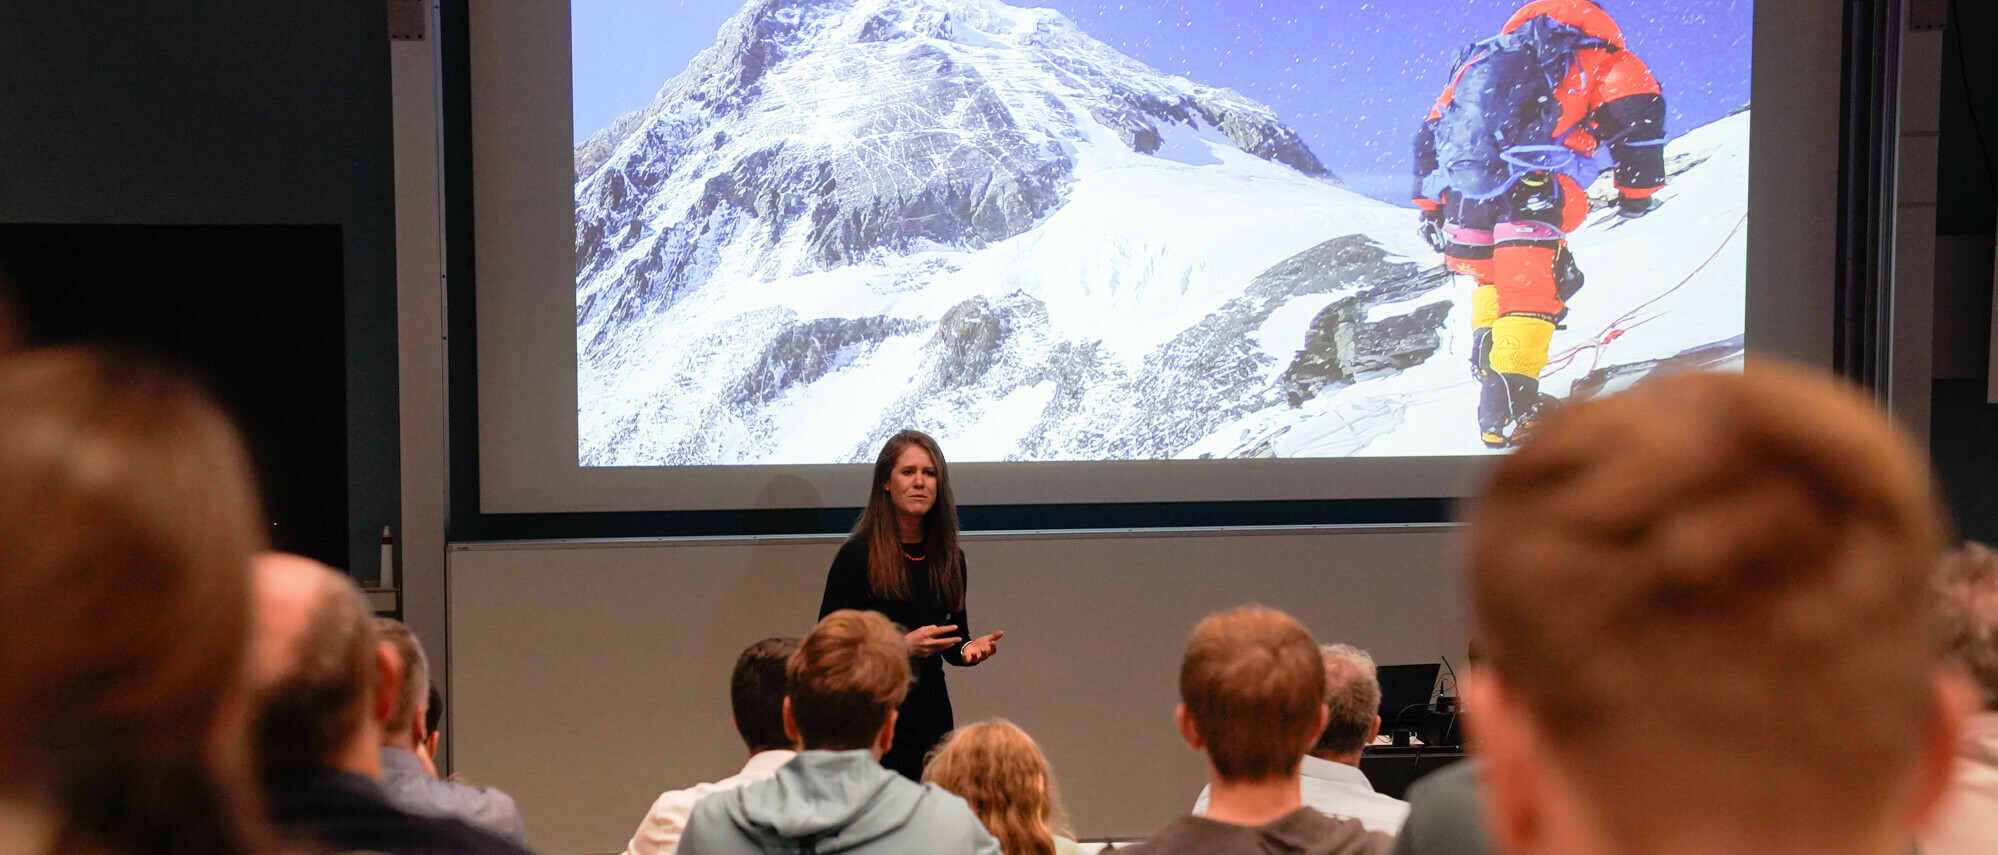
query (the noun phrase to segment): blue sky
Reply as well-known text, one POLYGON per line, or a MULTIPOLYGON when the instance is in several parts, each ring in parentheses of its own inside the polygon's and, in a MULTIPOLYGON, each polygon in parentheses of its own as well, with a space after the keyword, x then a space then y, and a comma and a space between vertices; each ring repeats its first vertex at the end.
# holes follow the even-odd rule
MULTIPOLYGON (((1228 87, 1272 106, 1326 164, 1356 190, 1393 201, 1407 200, 1410 136, 1445 82, 1449 63, 1461 46, 1496 33, 1520 0, 1028 0, 1015 5, 1055 8, 1097 39, 1156 68, 1210 85, 1228 87)), ((712 44, 719 26, 743 6, 741 0, 572 0, 575 137, 580 141, 621 114, 645 105, 698 51, 712 44)), ((1624 29, 1628 46, 1649 64, 1665 89, 1669 132, 1676 134, 1719 118, 1748 101, 1752 12, 1750 0, 1602 0, 1624 29)))

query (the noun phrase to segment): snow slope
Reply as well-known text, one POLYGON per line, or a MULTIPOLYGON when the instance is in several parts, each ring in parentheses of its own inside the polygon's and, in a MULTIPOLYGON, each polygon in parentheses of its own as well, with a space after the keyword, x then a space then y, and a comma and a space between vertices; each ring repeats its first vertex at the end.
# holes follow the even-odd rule
MULTIPOLYGON (((1470 423, 1477 392, 1464 362, 1467 283, 1453 283, 1413 232, 1413 213, 1350 193, 1269 110, 1240 96, 1153 71, 1090 38, 1057 14, 984 0, 755 0, 654 102, 577 147, 579 452, 584 465, 819 463, 869 460, 884 438, 905 426, 933 432, 957 460, 1115 459, 1253 455, 1446 454, 1482 452, 1470 423)), ((1644 362, 1741 335, 1747 114, 1687 134, 1667 148, 1676 173, 1652 215, 1628 223, 1593 219, 1572 241, 1589 281, 1556 345, 1547 387, 1556 392, 1595 369, 1644 362)))
MULTIPOLYGON (((1626 221, 1602 205, 1615 196, 1606 174, 1591 191, 1600 206, 1569 241, 1586 279, 1550 349, 1550 362, 1542 377, 1542 390, 1558 396, 1590 392, 1589 374, 1629 366, 1601 387, 1611 392, 1640 378, 1653 361, 1677 360, 1693 367, 1739 366, 1744 328, 1749 112, 1745 110, 1671 140, 1667 148, 1668 185, 1655 196, 1656 209, 1641 218, 1626 221)), ((1425 364, 1382 379, 1362 381, 1298 409, 1268 407, 1189 446, 1178 456, 1341 456, 1355 454, 1398 456, 1488 453, 1473 431, 1478 388, 1468 371, 1470 279, 1456 276, 1447 293, 1453 307, 1444 328, 1445 348, 1425 364)))

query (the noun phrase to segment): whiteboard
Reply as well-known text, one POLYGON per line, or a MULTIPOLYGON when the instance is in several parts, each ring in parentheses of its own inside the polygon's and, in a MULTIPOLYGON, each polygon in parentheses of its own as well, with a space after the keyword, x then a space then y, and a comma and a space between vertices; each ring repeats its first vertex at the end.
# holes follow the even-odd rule
MULTIPOLYGON (((450 684, 447 731, 455 771, 474 783, 500 786, 518 798, 533 847, 547 853, 619 853, 659 792, 733 775, 747 757, 729 715, 728 676, 739 651, 765 636, 803 634, 815 620, 826 570, 842 537, 812 536, 453 544, 447 564, 450 684)), ((1206 613, 1255 600, 1294 613, 1323 642, 1344 641, 1369 649, 1382 664, 1461 659, 1467 643, 1456 526, 1409 526, 966 533, 970 616, 974 632, 1007 631, 999 656, 972 669, 946 669, 958 723, 1004 716, 1034 735, 1048 755, 1077 832, 1084 838, 1141 836, 1190 807, 1204 780, 1204 762, 1180 742, 1171 724, 1179 662, 1189 630, 1206 613)))

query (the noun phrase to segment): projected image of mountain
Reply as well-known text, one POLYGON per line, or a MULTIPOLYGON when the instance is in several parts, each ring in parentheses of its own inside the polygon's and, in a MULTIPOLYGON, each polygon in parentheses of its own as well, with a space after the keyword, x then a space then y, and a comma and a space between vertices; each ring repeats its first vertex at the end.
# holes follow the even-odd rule
MULTIPOLYGON (((869 460, 886 436, 908 426, 932 432, 956 461, 1481 453, 1472 418, 1479 390, 1468 371, 1468 285, 1445 273, 1415 231, 1412 211, 1355 193, 1274 110, 1235 92, 1160 72, 1105 45, 1056 12, 981 0, 754 0, 649 105, 614 122, 576 146, 578 413, 581 463, 592 466, 851 462, 869 460)), ((1663 365, 1727 363, 1740 349, 1748 114, 1744 112, 1671 140, 1671 180, 1650 216, 1625 222, 1603 212, 1570 239, 1589 278, 1556 342, 1545 388, 1563 394, 1617 388, 1663 365)))

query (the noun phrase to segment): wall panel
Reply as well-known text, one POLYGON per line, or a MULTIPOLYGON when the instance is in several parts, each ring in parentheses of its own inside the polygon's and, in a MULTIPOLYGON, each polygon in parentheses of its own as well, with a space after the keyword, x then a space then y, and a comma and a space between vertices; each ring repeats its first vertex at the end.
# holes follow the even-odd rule
MULTIPOLYGON (((765 636, 801 634, 813 621, 837 537, 786 537, 454 545, 447 561, 451 664, 448 730, 457 771, 476 782, 502 786, 519 798, 533 846, 549 853, 616 853, 660 791, 732 774, 745 758, 728 713, 727 675, 740 649, 765 636)), ((1142 834, 1189 807, 1202 782, 1203 766, 1170 727, 1179 659, 1188 629, 1204 613, 1254 600, 1291 611, 1323 641, 1347 641, 1370 649, 1383 664, 1461 658, 1467 644, 1454 527, 1433 526, 968 534, 973 631, 1007 630, 999 656, 973 669, 949 669, 959 723, 989 716, 1008 717, 1037 737, 1051 759, 1079 833, 1088 837, 1142 834)))

